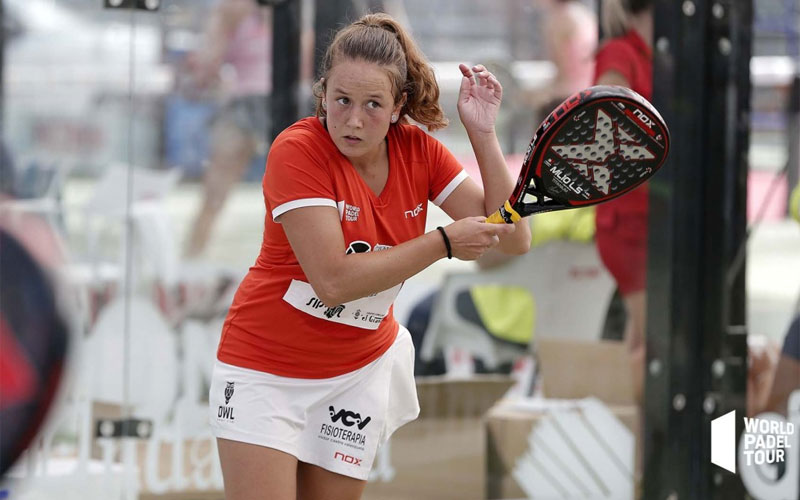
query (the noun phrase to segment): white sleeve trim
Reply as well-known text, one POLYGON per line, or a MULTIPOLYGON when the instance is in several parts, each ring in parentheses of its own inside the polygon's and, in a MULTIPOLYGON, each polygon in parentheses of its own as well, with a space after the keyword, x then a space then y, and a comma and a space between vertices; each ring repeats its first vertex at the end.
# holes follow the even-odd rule
POLYGON ((315 206, 329 206, 338 210, 337 204, 334 200, 323 198, 308 198, 304 199, 300 199, 287 202, 276 207, 272 211, 273 222, 281 215, 291 210, 299 208, 315 206))
POLYGON ((468 176, 466 172, 462 169, 460 173, 456 175, 440 193, 434 198, 433 203, 439 207, 445 200, 468 176))

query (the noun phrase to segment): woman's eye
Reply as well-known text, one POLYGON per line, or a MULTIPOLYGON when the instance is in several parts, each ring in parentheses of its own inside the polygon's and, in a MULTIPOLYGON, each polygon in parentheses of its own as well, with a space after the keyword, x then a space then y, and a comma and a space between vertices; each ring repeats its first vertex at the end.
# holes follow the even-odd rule
POLYGON ((381 106, 378 102, 374 101, 370 101, 367 103, 367 107, 370 109, 379 109, 381 106))
POLYGON ((345 97, 341 97, 337 99, 336 102, 342 105, 345 105, 349 103, 349 99, 345 97))

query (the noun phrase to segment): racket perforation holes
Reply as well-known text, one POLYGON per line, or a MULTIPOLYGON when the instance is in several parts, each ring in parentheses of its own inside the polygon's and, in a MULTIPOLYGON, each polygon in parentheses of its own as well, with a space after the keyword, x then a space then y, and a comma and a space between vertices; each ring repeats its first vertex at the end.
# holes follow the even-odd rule
POLYGON ((510 211, 498 211, 487 220, 491 222, 514 222, 525 216, 544 211, 559 210, 600 203, 621 195, 636 187, 658 170, 665 161, 669 147, 669 131, 655 108, 639 95, 627 88, 610 86, 596 86, 581 91, 568 98, 542 122, 529 145, 515 190, 509 198, 510 211))

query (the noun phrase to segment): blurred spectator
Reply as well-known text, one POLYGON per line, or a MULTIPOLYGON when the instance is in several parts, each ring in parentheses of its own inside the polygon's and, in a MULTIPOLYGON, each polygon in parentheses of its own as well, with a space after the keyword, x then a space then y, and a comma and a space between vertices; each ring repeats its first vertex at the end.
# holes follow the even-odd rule
POLYGON ((592 85, 595 64, 594 57, 598 41, 598 26, 596 16, 581 0, 536 0, 544 10, 542 30, 546 51, 556 70, 555 78, 547 88, 531 96, 539 119, 542 119, 565 99, 575 92, 592 85))
MULTIPOLYGON (((527 290, 511 286, 481 285, 460 293, 456 300, 456 311, 466 320, 475 324, 496 340, 520 346, 521 350, 526 349, 532 339, 535 330, 534 299, 527 290)), ((588 207, 574 210, 544 213, 530 218, 532 229, 531 248, 555 239, 585 242, 591 241, 594 235, 594 208, 588 207)), ((420 357, 424 338, 438 294, 433 292, 421 300, 410 312, 407 326, 415 346, 415 376, 443 374, 446 370, 443 354, 439 353, 432 361, 425 363, 420 357)), ((506 264, 519 257, 493 250, 489 250, 476 261, 480 270, 492 269, 506 264)), ((476 373, 486 372, 481 359, 474 359, 476 373)), ((510 373, 512 366, 499 366, 498 371, 510 373)))
MULTIPOLYGON (((630 356, 634 397, 639 406, 640 423, 643 427, 643 414, 644 367, 646 356, 645 337, 646 315, 646 278, 649 213, 649 187, 646 183, 624 196, 597 206, 596 213, 596 244, 602 261, 616 281, 624 304, 627 317, 624 336, 630 356)), ((595 85, 617 85, 630 88, 649 100, 652 98, 652 56, 653 10, 652 0, 602 0, 603 24, 604 33, 608 36, 596 54, 595 85)), ((643 440, 639 439, 636 444, 635 474, 638 482, 643 466, 644 455, 643 440)))
POLYGON ((0 196, 7 197, 15 197, 16 173, 12 157, 6 147, 4 142, 0 141, 0 196))
POLYGON ((554 83, 551 86, 552 99, 561 101, 573 93, 591 85, 595 65, 593 57, 597 48, 598 38, 597 20, 593 12, 579 0, 539 0, 548 8, 544 21, 544 37, 547 52, 557 71, 554 83))
POLYGON ((767 397, 762 411, 770 411, 779 413, 787 416, 789 396, 800 388, 800 314, 796 314, 788 330, 784 340, 782 351, 777 363, 772 381, 771 389, 767 397))
POLYGON ((204 181, 205 185, 204 199, 191 227, 185 250, 187 256, 195 257, 204 250, 216 219, 234 185, 243 177, 255 154, 265 155, 269 145, 270 123, 269 100, 272 78, 272 25, 272 10, 265 7, 259 7, 255 0, 219 0, 210 16, 202 47, 188 57, 189 83, 190 90, 199 91, 218 85, 227 97, 220 110, 212 120, 210 138, 210 157, 204 181))
POLYGON ((748 340, 748 363, 746 387, 746 412, 748 417, 754 417, 766 410, 770 396, 770 390, 773 386, 780 354, 780 346, 771 340, 760 337, 748 340))
MULTIPOLYGON (((776 412, 787 416, 789 398, 792 393, 800 388, 800 297, 794 311, 794 318, 785 336, 781 353, 777 360, 769 367, 770 371, 769 380, 771 384, 771 388, 768 394, 764 394, 764 398, 759 399, 758 404, 755 409, 759 412, 776 412)), ((790 200, 790 215, 800 223, 800 183, 793 189, 790 200)), ((756 369, 755 364, 758 358, 754 358, 751 362, 751 370, 756 369)))
POLYGON ((32 212, 17 204, 17 180, 16 169, 13 158, 4 143, 0 140, 0 227, 6 231, 24 246, 26 250, 32 254, 33 258, 49 272, 54 272, 65 262, 66 254, 64 243, 56 230, 49 224, 47 220, 36 213, 32 212))
MULTIPOLYGON (((627 316, 626 328, 624 337, 630 351, 635 395, 637 402, 642 400, 645 352, 644 333, 646 322, 646 276, 649 190, 647 183, 624 196, 597 207, 596 218, 597 232, 596 241, 601 258, 616 281, 625 305, 627 316)), ((605 85, 617 85, 629 87, 649 100, 652 96, 652 43, 653 21, 651 0, 605 0, 603 5, 604 19, 604 30, 611 38, 603 43, 596 56, 595 83, 605 85)))

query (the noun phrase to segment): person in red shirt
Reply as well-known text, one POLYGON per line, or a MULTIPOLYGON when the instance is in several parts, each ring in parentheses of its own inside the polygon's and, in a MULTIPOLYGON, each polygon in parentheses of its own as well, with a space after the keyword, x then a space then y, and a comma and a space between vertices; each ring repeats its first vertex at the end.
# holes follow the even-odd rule
POLYGON ((370 14, 339 31, 327 51, 315 89, 317 116, 300 120, 277 136, 268 156, 263 183, 266 212, 263 243, 257 260, 239 287, 223 327, 210 389, 210 422, 217 440, 227 499, 261 498, 285 499, 306 498, 351 499, 360 498, 377 449, 399 426, 415 418, 419 411, 413 376, 413 347, 408 331, 393 318, 392 303, 404 281, 445 256, 474 261, 492 246, 514 255, 528 251, 531 235, 526 222, 503 226, 485 223, 486 215, 495 211, 512 192, 514 180, 506 167, 494 127, 502 96, 502 85, 482 66, 459 65, 463 76, 458 99, 458 111, 480 165, 483 189, 472 182, 447 148, 411 122, 436 130, 448 124, 438 102, 439 92, 433 71, 406 30, 386 14, 370 14), (438 204, 455 222, 425 234, 428 201, 438 204))
MULTIPOLYGON (((625 305, 627 319, 624 337, 631 355, 635 396, 638 401, 642 400, 643 380, 643 370, 645 355, 644 332, 646 321, 646 281, 649 189, 646 183, 624 196, 596 207, 596 244, 603 263, 614 277, 625 305)), ((602 44, 596 56, 595 83, 601 85, 617 85, 630 88, 649 100, 652 98, 652 47, 651 41, 653 29, 652 0, 611 0, 604 3, 604 27, 610 38, 602 44)))
MULTIPOLYGON (((624 334, 630 357, 634 396, 639 406, 639 425, 643 425, 643 389, 644 385, 646 306, 646 280, 649 203, 649 189, 647 182, 624 196, 596 206, 596 244, 602 261, 614 278, 624 303, 627 317, 624 334)), ((652 0, 603 0, 603 26, 608 39, 602 44, 595 58, 595 85, 617 85, 630 88, 649 100, 652 98, 652 53, 653 9, 652 0)), ((636 445, 636 471, 637 491, 640 486, 640 477, 643 466, 643 442, 640 438, 636 445)))

